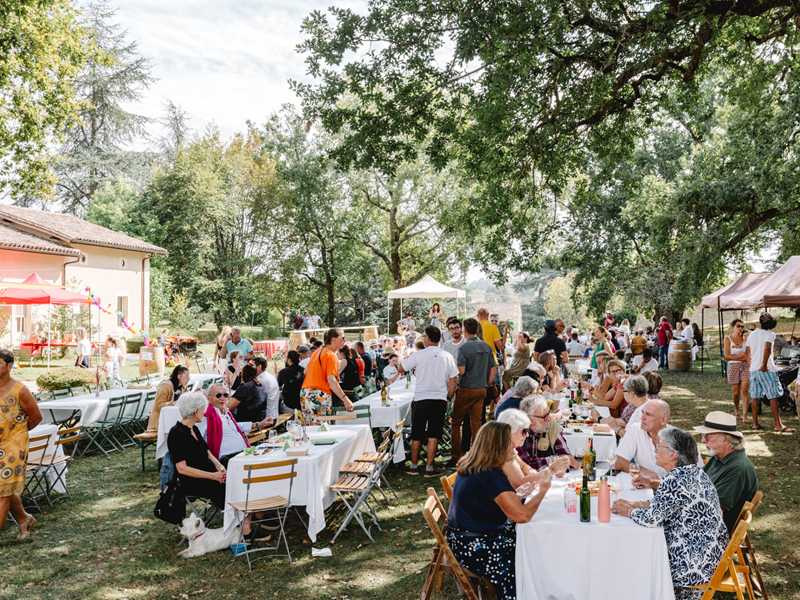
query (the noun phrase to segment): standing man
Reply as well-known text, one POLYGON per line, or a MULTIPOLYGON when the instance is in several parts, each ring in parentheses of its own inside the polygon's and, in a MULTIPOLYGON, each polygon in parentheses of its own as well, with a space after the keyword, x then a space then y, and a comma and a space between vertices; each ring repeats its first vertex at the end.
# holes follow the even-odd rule
POLYGON ((241 337, 241 330, 237 327, 232 327, 230 334, 230 339, 225 346, 225 356, 229 357, 233 351, 238 351, 240 356, 246 360, 252 358, 252 345, 250 341, 241 337))
POLYGON ((267 370, 268 365, 267 361, 264 357, 258 356, 253 359, 253 363, 256 368, 257 374, 256 378, 260 388, 259 392, 263 395, 266 405, 266 418, 277 419, 280 409, 280 387, 276 377, 267 370))
POLYGON ((490 347, 478 337, 479 322, 475 319, 469 318, 463 321, 466 339, 459 349, 457 365, 460 378, 452 415, 452 454, 451 463, 455 464, 462 455, 461 440, 461 426, 466 416, 469 420, 472 440, 480 427, 487 387, 493 385, 496 371, 490 347))
POLYGON ((450 335, 450 339, 444 343, 442 347, 446 352, 450 353, 456 362, 458 358, 459 348, 461 347, 465 340, 462 333, 462 323, 460 319, 456 317, 451 317, 447 319, 447 329, 450 335))
POLYGON ((327 330, 324 336, 324 345, 315 351, 310 358, 305 371, 305 376, 300 395, 301 406, 306 420, 313 420, 314 416, 331 414, 335 402, 344 406, 347 411, 353 411, 353 405, 342 389, 339 383, 339 361, 337 357, 338 350, 345 344, 344 334, 340 329, 332 328, 327 330))
POLYGON ((794 431, 782 424, 778 402, 783 395, 783 387, 779 379, 773 356, 773 346, 776 334, 772 331, 778 323, 769 313, 762 313, 759 318, 759 327, 748 336, 745 345, 746 355, 749 361, 750 369, 750 393, 753 416, 753 429, 762 429, 758 421, 758 410, 761 397, 768 399, 774 422, 774 431, 783 433, 794 431))
POLYGON ((458 371, 455 361, 451 355, 439 347, 441 332, 436 326, 427 326, 422 340, 426 348, 410 355, 399 364, 401 373, 415 370, 416 382, 411 410, 411 465, 406 471, 411 474, 417 474, 419 453, 423 440, 427 439, 427 446, 425 476, 434 476, 439 474, 434 465, 438 442, 442 437, 448 398, 456 390, 458 371))
POLYGON ((406 347, 412 351, 417 337, 415 321, 410 310, 406 310, 405 317, 397 322, 398 332, 403 335, 406 343, 406 347))
MULTIPOLYGON (((496 358, 496 353, 500 351, 501 355, 504 351, 504 348, 502 336, 497 325, 489 320, 489 313, 487 309, 483 307, 477 311, 477 316, 480 327, 481 336, 483 340, 491 349, 496 358)), ((497 364, 496 359, 495 364, 497 364)))
POLYGON ((367 380, 371 378, 373 369, 372 358, 369 353, 368 353, 364 344, 361 340, 355 343, 355 348, 357 352, 362 359, 364 363, 364 376, 367 380))
POLYGON ((537 339, 534 346, 533 360, 538 361, 539 355, 547 351, 552 350, 556 356, 558 367, 567 363, 569 355, 565 341, 560 337, 559 326, 563 333, 564 327, 563 320, 547 320, 544 324, 544 335, 537 339))
POLYGON ((672 328, 666 316, 662 316, 656 331, 656 336, 659 353, 659 368, 667 368, 669 344, 673 336, 672 328))

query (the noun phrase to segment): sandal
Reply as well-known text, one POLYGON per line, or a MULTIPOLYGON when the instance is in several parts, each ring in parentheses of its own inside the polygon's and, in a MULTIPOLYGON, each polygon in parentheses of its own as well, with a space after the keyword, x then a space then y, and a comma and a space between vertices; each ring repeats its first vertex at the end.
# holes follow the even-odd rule
POLYGON ((24 522, 25 526, 24 530, 21 524, 20 527, 20 531, 17 537, 17 541, 22 541, 26 540, 31 536, 31 532, 37 521, 33 515, 28 514, 24 522))
POLYGON ((777 428, 773 430, 776 433, 794 433, 796 429, 786 426, 782 426, 781 428, 777 428))
POLYGON ((763 431, 765 429, 762 425, 758 424, 756 424, 751 426, 751 429, 759 431, 763 431))

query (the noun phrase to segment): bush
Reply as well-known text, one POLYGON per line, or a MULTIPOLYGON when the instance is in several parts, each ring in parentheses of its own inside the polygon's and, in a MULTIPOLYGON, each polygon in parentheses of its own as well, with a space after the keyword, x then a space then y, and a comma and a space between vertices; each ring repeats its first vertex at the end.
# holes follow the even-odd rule
POLYGON ((281 338, 286 337, 284 330, 280 325, 265 325, 262 329, 263 339, 277 339, 281 338))
POLYGON ((39 389, 48 391, 68 388, 71 387, 80 387, 86 385, 93 385, 95 382, 95 370, 75 367, 66 367, 52 370, 37 377, 36 382, 39 389))
POLYGON ((137 337, 136 338, 126 339, 126 352, 130 354, 138 354, 140 349, 144 344, 143 338, 137 337))
POLYGON ((241 336, 246 339, 257 340, 263 339, 263 332, 262 327, 258 326, 238 326, 241 331, 241 336))

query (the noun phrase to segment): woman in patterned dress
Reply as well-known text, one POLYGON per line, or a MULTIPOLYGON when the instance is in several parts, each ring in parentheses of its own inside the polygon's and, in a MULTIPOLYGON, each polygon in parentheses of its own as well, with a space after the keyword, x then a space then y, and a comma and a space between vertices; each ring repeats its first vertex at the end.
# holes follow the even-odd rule
POLYGON ((26 386, 10 377, 15 357, 10 351, 0 349, 0 528, 4 528, 9 510, 13 513, 20 530, 17 540, 26 539, 36 521, 33 516, 27 513, 22 505, 21 494, 24 488, 28 445, 28 431, 40 423, 42 419, 36 400, 26 386))
POLYGON ((656 450, 656 463, 669 472, 660 482, 652 501, 636 502, 617 500, 612 507, 615 513, 629 517, 637 524, 648 527, 663 527, 668 551, 670 567, 676 600, 695 600, 701 598, 702 592, 688 587, 709 582, 728 543, 728 534, 724 523, 718 495, 715 487, 702 468, 697 465, 698 453, 695 441, 688 433, 673 427, 666 427, 659 432, 659 440, 656 450))

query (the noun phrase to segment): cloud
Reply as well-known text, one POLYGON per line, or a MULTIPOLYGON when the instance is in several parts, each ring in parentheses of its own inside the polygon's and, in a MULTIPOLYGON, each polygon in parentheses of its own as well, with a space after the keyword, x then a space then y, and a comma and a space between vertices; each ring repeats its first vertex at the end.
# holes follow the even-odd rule
MULTIPOLYGON (((117 21, 137 43, 140 54, 150 60, 156 80, 131 109, 154 119, 162 117, 165 101, 170 100, 190 113, 192 127, 198 131, 213 121, 226 136, 243 129, 247 120, 262 122, 283 104, 297 100, 289 89, 288 79, 305 79, 303 57, 294 50, 303 39, 300 30, 303 18, 313 10, 323 10, 335 0, 112 0, 111 4, 117 11, 117 21)), ((361 12, 365 10, 367 0, 337 1, 337 6, 347 6, 361 12)), ((157 135, 158 126, 154 125, 150 132, 157 135)))

